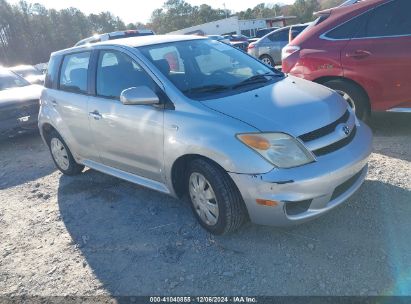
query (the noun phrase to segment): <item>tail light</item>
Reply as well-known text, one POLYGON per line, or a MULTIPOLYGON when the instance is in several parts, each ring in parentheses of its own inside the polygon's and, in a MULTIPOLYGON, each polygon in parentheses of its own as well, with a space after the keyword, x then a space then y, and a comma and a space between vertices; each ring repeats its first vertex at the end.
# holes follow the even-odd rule
POLYGON ((287 45, 282 50, 282 60, 286 59, 289 56, 297 52, 301 49, 299 46, 287 45))
POLYGON ((248 45, 247 50, 249 50, 255 48, 255 44, 252 44, 252 43, 248 45))

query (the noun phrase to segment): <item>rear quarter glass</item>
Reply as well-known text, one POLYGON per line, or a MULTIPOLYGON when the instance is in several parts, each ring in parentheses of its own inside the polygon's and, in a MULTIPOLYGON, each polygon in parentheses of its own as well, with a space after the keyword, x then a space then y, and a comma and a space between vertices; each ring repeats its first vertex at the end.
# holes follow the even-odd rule
POLYGON ((45 87, 51 89, 57 89, 58 73, 62 57, 57 55, 51 57, 47 67, 47 71, 45 81, 45 87))

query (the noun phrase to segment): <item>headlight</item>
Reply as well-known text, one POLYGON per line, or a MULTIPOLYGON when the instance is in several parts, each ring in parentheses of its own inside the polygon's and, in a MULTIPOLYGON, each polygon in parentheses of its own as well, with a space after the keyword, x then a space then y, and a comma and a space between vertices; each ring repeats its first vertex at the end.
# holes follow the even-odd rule
POLYGON ((281 168, 290 168, 306 164, 314 161, 315 160, 313 156, 301 143, 291 136, 283 133, 252 133, 250 134, 238 134, 237 138, 246 145, 254 150, 264 157, 268 161, 274 165, 281 168))

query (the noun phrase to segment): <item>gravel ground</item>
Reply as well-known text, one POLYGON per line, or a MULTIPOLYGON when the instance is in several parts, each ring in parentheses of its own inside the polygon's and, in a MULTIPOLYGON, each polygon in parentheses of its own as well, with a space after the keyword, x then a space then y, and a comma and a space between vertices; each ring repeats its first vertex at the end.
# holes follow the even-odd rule
POLYGON ((235 295, 239 294, 260 295, 411 295, 411 116, 398 114, 377 114, 371 122, 374 132, 374 151, 370 160, 370 172, 363 186, 347 203, 321 218, 307 224, 287 229, 283 229, 246 224, 238 233, 229 236, 215 237, 208 234, 195 222, 188 204, 159 193, 89 170, 76 177, 65 177, 55 170, 48 152, 37 134, 0 142, 0 295, 167 295, 235 295))

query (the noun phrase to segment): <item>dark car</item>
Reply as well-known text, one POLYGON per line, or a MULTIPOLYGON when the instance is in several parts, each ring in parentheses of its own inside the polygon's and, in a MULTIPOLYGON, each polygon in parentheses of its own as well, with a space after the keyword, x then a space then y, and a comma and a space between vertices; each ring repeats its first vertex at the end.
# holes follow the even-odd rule
POLYGON ((16 135, 17 134, 37 130, 37 123, 39 108, 39 101, 42 89, 42 86, 31 84, 23 78, 16 74, 6 69, 0 68, 0 138, 4 138, 16 135))
POLYGON ((140 30, 133 30, 119 31, 108 33, 94 35, 94 36, 81 40, 74 45, 77 46, 83 45, 89 43, 94 43, 103 41, 119 39, 124 38, 135 37, 144 36, 155 35, 155 33, 151 30, 147 30, 144 29, 140 30))
POLYGON ((248 38, 249 40, 249 38, 243 35, 225 35, 224 38, 229 40, 231 45, 246 52, 249 45, 248 38))

